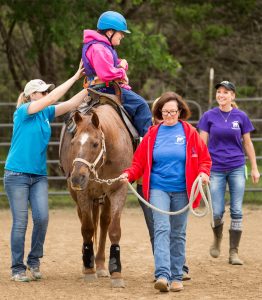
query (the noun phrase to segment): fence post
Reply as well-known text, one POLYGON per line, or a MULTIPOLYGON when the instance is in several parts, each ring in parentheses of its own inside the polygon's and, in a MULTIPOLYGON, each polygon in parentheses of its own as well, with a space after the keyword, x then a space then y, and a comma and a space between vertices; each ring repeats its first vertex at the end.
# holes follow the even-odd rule
POLYGON ((214 74, 214 69, 212 68, 210 68, 209 77, 209 92, 208 105, 208 109, 210 109, 212 105, 213 91, 214 74))

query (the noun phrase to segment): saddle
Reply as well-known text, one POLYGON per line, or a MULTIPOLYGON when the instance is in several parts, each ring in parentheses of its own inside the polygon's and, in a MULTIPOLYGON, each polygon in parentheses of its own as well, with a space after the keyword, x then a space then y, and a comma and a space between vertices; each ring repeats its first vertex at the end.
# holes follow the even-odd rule
MULTIPOLYGON (((140 141, 140 137, 136 129, 132 123, 131 119, 129 115, 122 105, 121 100, 121 88, 117 82, 112 82, 112 86, 113 86, 115 90, 115 94, 110 94, 99 92, 95 89, 100 87, 101 85, 88 88, 87 89, 89 93, 89 102, 84 102, 75 110, 82 114, 87 114, 91 109, 101 105, 105 105, 105 104, 109 105, 114 108, 114 109, 118 114, 123 122, 131 138, 133 146, 134 152, 137 147, 140 141)), ((75 111, 70 113, 65 116, 65 122, 67 130, 72 133, 76 130, 76 123, 75 125, 73 118, 75 111)))

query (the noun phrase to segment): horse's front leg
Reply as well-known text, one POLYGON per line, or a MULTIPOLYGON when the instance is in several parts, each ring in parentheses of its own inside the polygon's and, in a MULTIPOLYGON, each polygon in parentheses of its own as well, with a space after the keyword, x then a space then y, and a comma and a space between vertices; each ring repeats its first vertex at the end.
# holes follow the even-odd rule
POLYGON ((85 275, 85 279, 92 280, 96 278, 96 272, 94 262, 95 257, 94 253, 93 244, 93 238, 95 230, 93 219, 93 204, 91 200, 86 198, 86 196, 81 193, 81 195, 78 195, 77 203, 78 207, 78 214, 80 218, 81 222, 81 231, 83 239, 82 254, 83 266, 83 270, 82 270, 85 275))
POLYGON ((100 220, 100 232, 98 249, 95 260, 96 264, 96 272, 99 278, 100 277, 108 277, 108 272, 105 267, 105 248, 107 235, 108 231, 108 227, 110 223, 110 200, 106 196, 102 205, 100 205, 101 209, 100 220))
POLYGON ((123 184, 123 185, 110 195, 111 209, 111 221, 108 230, 109 236, 111 243, 109 263, 109 271, 111 275, 111 281, 112 287, 125 287, 121 272, 120 246, 119 243, 121 236, 121 226, 120 224, 122 211, 125 203, 127 191, 127 185, 123 184))

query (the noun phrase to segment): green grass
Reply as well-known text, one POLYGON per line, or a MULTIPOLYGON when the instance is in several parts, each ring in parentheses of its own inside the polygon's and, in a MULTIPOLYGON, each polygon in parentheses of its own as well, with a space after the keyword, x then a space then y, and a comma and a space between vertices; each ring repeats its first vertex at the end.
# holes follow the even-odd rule
MULTIPOLYGON (((72 207, 73 208, 75 207, 75 203, 73 199, 68 195, 49 195, 49 207, 50 209, 59 208, 68 208, 72 207)), ((126 204, 125 206, 129 208, 131 207, 135 207, 139 206, 138 200, 137 199, 134 195, 130 194, 129 194, 127 198, 126 204)), ((9 205, 8 200, 6 196, 0 196, 0 209, 4 209, 9 208, 9 205)), ((0 191, 2 192, 4 187, 0 185, 0 191)))
MULTIPOLYGON (((49 196, 49 207, 50 209, 59 208, 68 208, 72 207, 73 208, 75 207, 75 203, 72 198, 68 195, 57 195, 53 196, 49 196)), ((249 204, 262 205, 262 193, 254 192, 246 192, 245 195, 244 200, 244 204, 249 204)), ((129 208, 138 207, 139 205, 139 201, 135 195, 131 194, 129 194, 126 202, 125 207, 129 208)), ((6 196, 1 196, 0 199, 0 209, 9 208, 9 204, 6 196)), ((227 192, 226 195, 226 199, 228 203, 229 200, 229 193, 227 192)))
MULTIPOLYGON (((73 199, 68 195, 58 196, 54 195, 56 196, 49 196, 49 207, 52 208, 58 208, 71 207, 75 207, 75 203, 73 199)), ((129 194, 131 195, 128 195, 125 206, 129 208, 132 207, 137 207, 139 204, 136 196, 129 194)))
POLYGON ((75 203, 73 199, 68 195, 56 195, 54 196, 49 196, 49 208, 60 208, 71 207, 75 207, 75 203))

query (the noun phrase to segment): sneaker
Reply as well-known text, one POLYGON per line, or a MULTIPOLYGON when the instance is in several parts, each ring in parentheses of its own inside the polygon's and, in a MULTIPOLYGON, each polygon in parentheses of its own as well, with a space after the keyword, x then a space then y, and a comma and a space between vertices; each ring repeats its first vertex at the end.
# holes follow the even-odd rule
POLYGON ((39 267, 28 267, 28 268, 31 273, 32 279, 35 280, 40 280, 42 277, 42 275, 40 271, 39 267))
POLYGON ((169 290, 169 284, 167 279, 165 278, 160 278, 158 279, 157 279, 155 283, 154 288, 160 291, 161 292, 168 292, 169 290))
POLYGON ((183 276, 182 281, 186 281, 191 280, 191 277, 188 273, 184 272, 183 271, 183 276))
POLYGON ((21 282, 29 282, 30 280, 29 276, 28 278, 25 272, 19 272, 21 273, 17 273, 13 275, 12 275, 11 279, 12 281, 21 282))
POLYGON ((178 282, 174 281, 171 283, 170 290, 170 291, 174 292, 178 292, 184 289, 182 282, 178 282))

